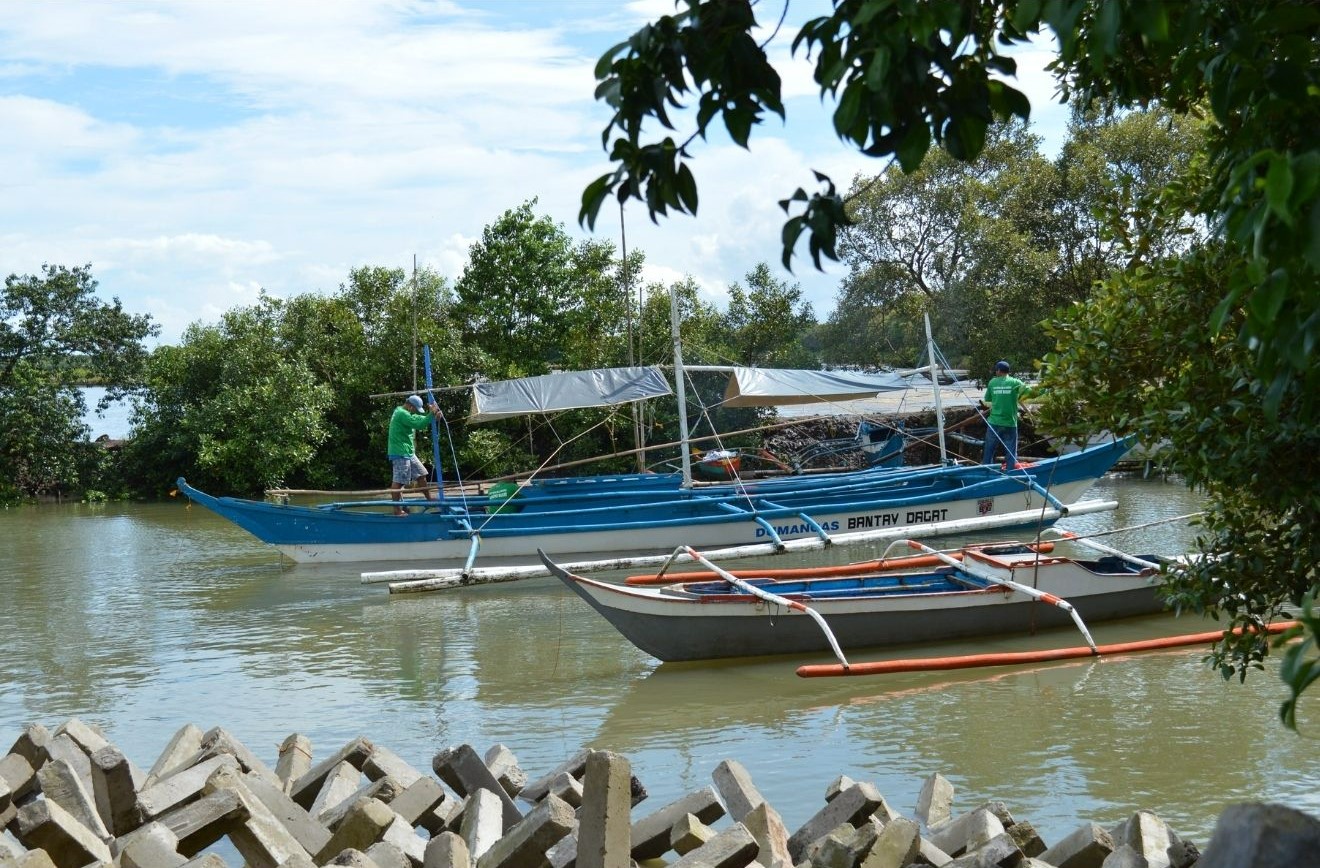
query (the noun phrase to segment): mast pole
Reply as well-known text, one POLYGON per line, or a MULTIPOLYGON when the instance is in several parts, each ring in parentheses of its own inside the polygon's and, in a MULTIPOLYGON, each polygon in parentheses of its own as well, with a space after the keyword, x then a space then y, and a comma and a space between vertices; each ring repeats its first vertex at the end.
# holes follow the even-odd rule
POLYGON ((939 374, 940 370, 936 355, 936 350, 932 335, 929 312, 925 310, 923 314, 928 345, 928 351, 930 362, 930 374, 933 385, 934 404, 936 419, 941 465, 948 462, 946 449, 944 417, 942 407, 939 374))
POLYGON ((677 294, 672 283, 670 287, 671 311, 671 330, 673 347, 675 383, 678 406, 680 437, 680 446, 682 453, 682 486, 689 489, 692 484, 692 475, 688 425, 686 409, 685 388, 685 374, 683 366, 679 325, 679 310, 677 294))

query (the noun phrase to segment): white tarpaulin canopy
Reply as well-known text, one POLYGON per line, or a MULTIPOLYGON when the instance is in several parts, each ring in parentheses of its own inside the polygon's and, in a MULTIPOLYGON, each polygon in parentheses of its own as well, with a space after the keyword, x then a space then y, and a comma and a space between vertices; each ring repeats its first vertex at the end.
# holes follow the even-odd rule
POLYGON ((576 372, 565 372, 498 382, 480 383, 473 386, 470 422, 479 422, 536 413, 548 413, 585 407, 608 406, 672 394, 672 390, 659 368, 650 366, 601 369, 576 372))
POLYGON ((725 394, 724 406, 737 407, 803 404, 874 397, 879 392, 905 390, 913 388, 913 381, 896 373, 864 373, 858 372, 737 367, 733 369, 725 394))

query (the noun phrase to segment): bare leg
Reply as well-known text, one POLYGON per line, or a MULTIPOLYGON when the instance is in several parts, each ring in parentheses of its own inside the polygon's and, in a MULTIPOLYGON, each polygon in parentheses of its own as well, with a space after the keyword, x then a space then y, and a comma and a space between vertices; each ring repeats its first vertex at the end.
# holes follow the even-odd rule
MULTIPOLYGON (((402 483, 391 483, 391 499, 401 504, 402 497, 401 493, 402 483)), ((395 515, 406 515, 406 512, 401 505, 395 507, 394 511, 395 515)))

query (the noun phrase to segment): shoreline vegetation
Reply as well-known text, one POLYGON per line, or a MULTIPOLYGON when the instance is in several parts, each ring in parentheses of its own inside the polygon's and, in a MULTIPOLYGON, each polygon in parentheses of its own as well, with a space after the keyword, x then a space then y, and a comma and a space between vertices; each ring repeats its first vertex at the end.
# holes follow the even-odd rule
POLYGON ((431 760, 431 774, 420 772, 392 750, 361 736, 327 753, 315 754, 309 738, 296 733, 284 738, 272 767, 223 728, 180 727, 147 771, 137 766, 96 728, 72 717, 51 731, 39 723, 26 726, 0 763, 0 866, 74 868, 93 864, 220 868, 229 863, 217 852, 231 846, 253 868, 337 865, 376 868, 621 868, 641 863, 699 868, 903 868, 914 866, 1036 868, 1243 868, 1320 865, 1320 820, 1283 806, 1255 803, 1228 806, 1203 852, 1149 810, 1139 808, 1110 828, 1086 819, 1059 841, 1044 841, 1029 820, 1014 817, 1009 802, 994 800, 955 814, 953 784, 940 773, 927 777, 910 816, 896 810, 872 784, 839 776, 822 789, 822 807, 792 832, 738 761, 728 758, 711 771, 712 784, 655 807, 624 754, 584 748, 537 779, 531 779, 508 747, 497 743, 481 755, 468 743, 441 749, 431 760))

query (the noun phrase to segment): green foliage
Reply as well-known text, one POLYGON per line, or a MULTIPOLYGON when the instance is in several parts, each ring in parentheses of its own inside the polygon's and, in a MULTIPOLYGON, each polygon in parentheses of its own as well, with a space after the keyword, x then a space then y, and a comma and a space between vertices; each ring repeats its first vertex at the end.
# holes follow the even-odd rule
MULTIPOLYGON (((1029 115, 1025 96, 993 78, 1014 73, 1013 61, 1002 53, 1036 33, 1052 31, 1060 49, 1052 68, 1064 96, 1078 106, 1129 109, 1157 104, 1179 114, 1209 107, 1204 144, 1188 185, 1170 184, 1171 202, 1155 217, 1133 206, 1122 186, 1102 189, 1100 216, 1093 225, 1074 219, 1073 234, 1098 239, 1091 253, 1067 264, 1068 292, 1104 279, 1107 287, 1056 332, 1060 349, 1049 374, 1059 391, 1056 419, 1150 436, 1166 430, 1184 475, 1206 487, 1213 499, 1207 544, 1223 573, 1243 571, 1219 584, 1206 566, 1186 589, 1189 604, 1227 612, 1239 623, 1267 615, 1315 577, 1314 431, 1319 430, 1320 370, 1314 359, 1320 340, 1320 44, 1320 6, 1288 0, 1151 0, 1139 3, 1086 0, 1001 2, 836 0, 831 13, 807 23, 793 42, 813 59, 816 84, 835 99, 834 129, 846 143, 871 156, 895 159, 909 173, 919 168, 932 142, 964 162, 982 154, 993 121, 1029 115), (1123 256, 1125 273, 1111 277, 1105 260, 1110 252, 1123 256), (1198 223, 1210 232, 1210 244, 1193 233, 1198 223), (1239 581, 1248 587, 1245 604, 1235 593, 1239 581)), ((751 32, 750 3, 687 0, 686 9, 607 53, 597 68, 598 91, 615 112, 609 127, 623 131, 610 156, 618 169, 593 183, 583 196, 582 218, 590 222, 607 193, 645 199, 653 217, 666 212, 655 204, 675 201, 686 149, 639 143, 643 121, 676 104, 697 38, 716 36, 723 45, 751 32), (717 6, 738 6, 742 17, 712 15, 722 26, 715 35, 697 27, 717 6)), ((790 197, 806 208, 784 226, 785 260, 805 231, 813 257, 832 254, 836 235, 848 219, 828 178, 816 176, 826 193, 790 197)), ((1239 672, 1256 663, 1262 644, 1253 638, 1226 644, 1218 659, 1239 672)), ((1148 186, 1161 184, 1156 153, 1153 161, 1114 165, 1115 177, 1148 186)), ((779 106, 779 88, 767 78, 756 102, 730 104, 751 126, 765 106, 779 106)), ((731 77, 708 67, 690 79, 696 94, 718 93, 731 77)))
POLYGON ((150 317, 125 314, 117 297, 108 303, 98 297, 90 265, 72 268, 44 265, 41 275, 8 276, 0 303, 0 480, 0 498, 11 500, 90 484, 99 466, 100 450, 87 443, 88 429, 81 422, 86 407, 76 384, 92 377, 108 385, 104 404, 125 394, 139 382, 146 353, 142 340, 159 332, 150 317))
MULTIPOLYGON (((421 358, 414 358, 414 343, 434 346, 433 377, 437 383, 461 382, 469 378, 480 355, 465 348, 450 317, 451 298, 442 279, 427 271, 410 278, 402 270, 369 267, 356 269, 334 295, 301 295, 285 301, 263 295, 255 306, 228 311, 217 326, 191 326, 179 347, 162 347, 151 357, 151 399, 138 410, 133 438, 124 450, 129 473, 143 491, 166 491, 176 475, 186 475, 195 484, 245 494, 276 486, 335 488, 383 485, 387 472, 384 456, 388 420, 396 401, 370 398, 386 390, 419 390, 421 358)), ((462 415, 465 395, 441 394, 437 400, 450 418, 462 415)))
POLYGON ((768 264, 760 263, 745 276, 747 288, 735 282, 729 289, 729 306, 723 318, 732 354, 739 364, 771 367, 808 368, 818 367, 816 356, 803 345, 803 336, 816 321, 811 306, 802 301, 802 293, 797 283, 792 286, 772 276, 768 264))

